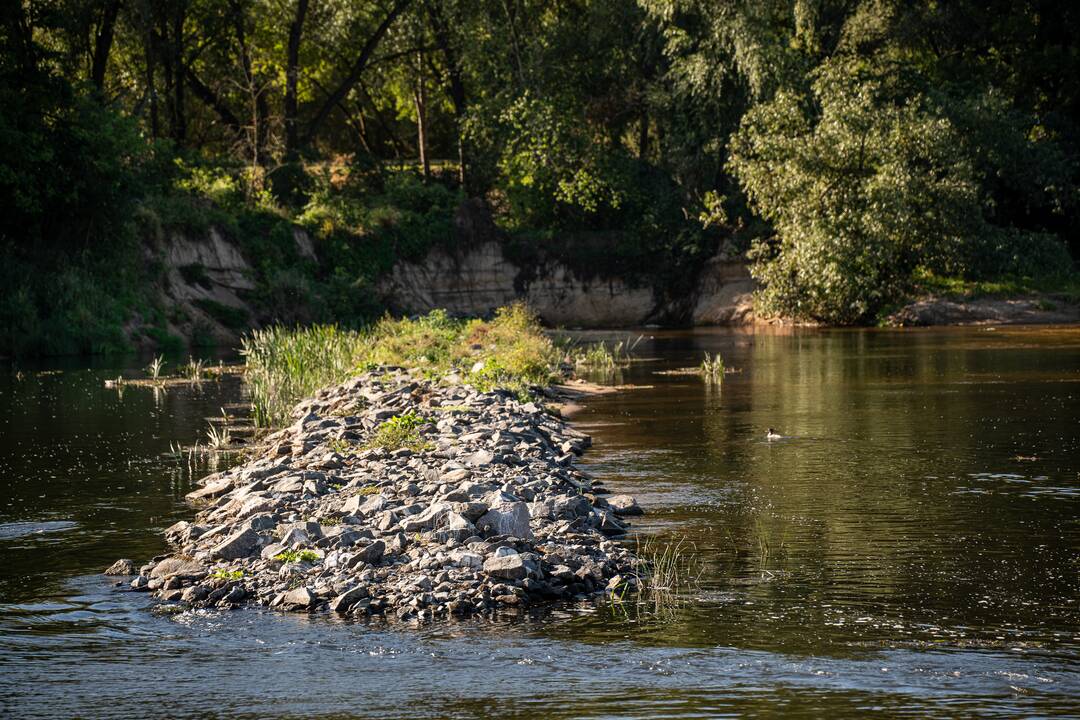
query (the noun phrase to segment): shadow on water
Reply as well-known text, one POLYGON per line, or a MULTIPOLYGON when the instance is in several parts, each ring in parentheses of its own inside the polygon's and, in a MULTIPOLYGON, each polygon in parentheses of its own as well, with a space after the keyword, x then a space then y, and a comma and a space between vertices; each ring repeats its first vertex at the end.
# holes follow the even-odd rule
POLYGON ((638 352, 653 359, 624 369, 618 381, 650 386, 593 399, 574 419, 595 438, 583 464, 613 489, 634 493, 650 513, 634 522, 637 534, 691 546, 701 575, 679 605, 659 616, 619 604, 538 610, 527 618, 400 628, 258 612, 156 614, 147 596, 117 591, 98 571, 120 556, 147 558, 164 550, 158 530, 189 514, 181 499, 199 473, 166 456, 170 444, 196 441, 222 405, 242 399, 235 380, 172 389, 162 396, 103 388, 114 367, 0 377, 0 470, 5 478, 0 517, 0 715, 22 716, 539 717, 861 716, 871 711, 895 717, 1057 715, 1075 713, 1080 680, 1080 329, 1049 329, 656 333, 638 352), (711 389, 692 376, 656 373, 696 364, 707 350, 738 371, 711 389), (769 443, 768 426, 785 436, 769 443))

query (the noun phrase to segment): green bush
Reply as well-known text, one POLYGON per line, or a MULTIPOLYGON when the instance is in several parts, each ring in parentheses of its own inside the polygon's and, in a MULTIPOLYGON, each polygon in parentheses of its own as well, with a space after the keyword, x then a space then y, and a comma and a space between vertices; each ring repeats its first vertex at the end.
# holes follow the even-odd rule
POLYGON ((920 265, 950 274, 974 272, 983 267, 992 272, 1044 272, 1065 262, 1064 249, 1056 250, 1047 237, 1016 228, 993 226, 985 215, 987 196, 977 158, 941 105, 920 91, 922 80, 914 71, 898 73, 894 64, 839 58, 825 62, 818 70, 808 96, 781 91, 773 101, 756 106, 746 114, 732 142, 731 165, 755 209, 776 228, 776 237, 756 245, 754 274, 764 284, 757 300, 764 312, 841 324, 866 322, 882 309, 902 298, 911 285, 913 273, 920 265))

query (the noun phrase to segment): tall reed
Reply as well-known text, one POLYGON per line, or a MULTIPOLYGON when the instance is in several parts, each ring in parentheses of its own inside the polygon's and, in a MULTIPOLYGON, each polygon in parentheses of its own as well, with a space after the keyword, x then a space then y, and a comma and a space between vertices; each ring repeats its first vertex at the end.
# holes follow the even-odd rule
POLYGON ((285 421, 296 402, 321 388, 344 380, 354 371, 364 354, 365 338, 360 332, 344 330, 332 325, 317 325, 293 329, 274 327, 254 331, 242 341, 242 352, 246 361, 246 380, 250 389, 254 424, 263 427, 278 425, 285 421))
POLYGON ((500 387, 526 393, 531 386, 548 384, 558 373, 559 354, 533 314, 522 304, 499 309, 492 320, 457 320, 438 310, 416 319, 384 318, 362 332, 324 325, 292 329, 275 327, 254 331, 243 340, 242 352, 246 360, 246 378, 250 388, 254 422, 261 427, 282 425, 296 402, 322 388, 342 381, 369 365, 389 365, 417 369, 433 376, 456 372, 482 391, 500 387))

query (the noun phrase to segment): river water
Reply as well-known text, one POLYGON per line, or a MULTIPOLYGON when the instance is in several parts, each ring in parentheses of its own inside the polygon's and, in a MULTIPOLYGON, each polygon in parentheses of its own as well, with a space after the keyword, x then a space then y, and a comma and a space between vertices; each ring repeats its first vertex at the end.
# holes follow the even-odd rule
POLYGON ((181 499, 205 470, 169 456, 170 444, 197 441, 222 406, 243 400, 237 379, 155 393, 143 388, 106 389, 103 381, 135 365, 51 363, 0 376, 0 717, 697 717, 701 716, 886 717, 1080 716, 1080 328, 904 330, 900 331, 657 332, 636 348, 641 360, 609 380, 635 388, 592 399, 573 419, 595 439, 582 464, 613 489, 634 493, 650 514, 636 521, 630 543, 681 544, 684 571, 696 578, 680 604, 657 609, 621 604, 546 609, 515 621, 470 621, 416 628, 397 628, 257 611, 158 614, 147 595, 119 591, 99 572, 119 556, 145 560, 164 549, 159 530, 191 514, 181 499), (719 388, 705 387, 697 377, 662 373, 698 363, 704 351, 721 352, 731 372, 719 388), (774 426, 783 438, 767 442, 766 428, 774 426))

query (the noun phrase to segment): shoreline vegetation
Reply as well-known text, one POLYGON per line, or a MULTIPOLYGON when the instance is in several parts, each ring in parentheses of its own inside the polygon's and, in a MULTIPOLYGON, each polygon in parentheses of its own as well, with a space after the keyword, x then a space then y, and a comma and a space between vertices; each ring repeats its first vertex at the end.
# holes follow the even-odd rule
POLYGON ((246 378, 252 393, 253 415, 257 424, 271 427, 283 421, 295 403, 321 388, 344 380, 359 367, 394 366, 412 369, 431 379, 451 374, 485 392, 497 387, 521 394, 532 388, 548 386, 562 374, 560 351, 525 306, 518 304, 498 309, 491 320, 460 320, 438 310, 414 319, 383 318, 365 330, 344 330, 331 325, 292 329, 278 327, 255 331, 244 339, 241 352, 246 362, 246 378))
POLYGON ((626 517, 643 513, 633 497, 610 494, 573 462, 591 442, 544 405, 558 396, 552 386, 568 375, 567 357, 523 305, 500 309, 492 320, 455 321, 438 311, 414 320, 383 320, 364 332, 345 332, 329 327, 259 332, 246 343, 245 354, 255 416, 271 431, 245 463, 208 476, 186 498, 199 509, 192 522, 182 521, 164 531, 172 552, 138 568, 132 560, 119 560, 106 574, 133 575, 132 590, 153 592, 171 608, 262 605, 277 609, 425 621, 452 616, 514 612, 537 603, 604 596, 619 602, 644 589, 649 606, 670 607, 672 558, 643 559, 612 539, 626 533, 626 517), (664 570, 664 588, 649 580, 657 568, 664 570))
MULTIPOLYGON (((17 0, 0 12, 0 355, 15 358, 144 350, 173 354, 187 347, 230 343, 251 328, 319 324, 365 327, 394 305, 378 288, 397 265, 492 242, 517 269, 515 290, 554 266, 595 287, 614 280, 652 295, 660 324, 686 325, 704 269, 714 260, 746 262, 757 280, 754 315, 827 325, 876 325, 926 293, 1038 293, 1024 317, 1035 318, 1043 305, 1076 305, 1080 248, 1080 99, 1077 9, 1070 5, 934 3, 864 0, 815 6, 784 0, 724 5, 698 0, 582 0, 565 4, 395 0, 322 5, 206 2, 62 4, 17 0), (216 267, 201 253, 210 245, 239 262, 216 267)), ((965 313, 930 309, 896 317, 901 324, 965 320, 965 313)), ((969 314, 972 318, 1008 316, 1003 306, 969 314)))

